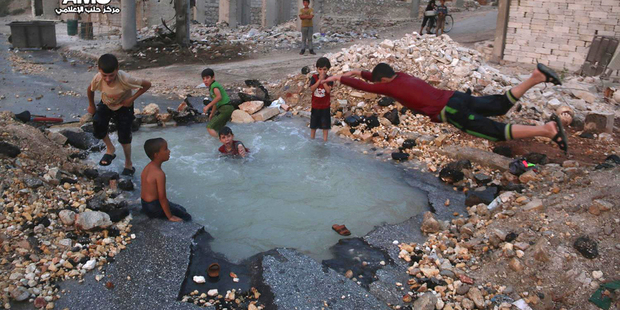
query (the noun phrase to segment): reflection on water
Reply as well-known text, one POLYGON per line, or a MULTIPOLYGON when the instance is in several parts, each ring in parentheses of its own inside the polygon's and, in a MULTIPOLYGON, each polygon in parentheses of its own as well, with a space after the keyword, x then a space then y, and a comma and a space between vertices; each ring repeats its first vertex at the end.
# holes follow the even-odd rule
MULTIPOLYGON (((134 181, 138 182, 142 168, 149 162, 143 150, 143 142, 150 138, 161 137, 167 140, 171 151, 171 159, 162 166, 167 176, 168 199, 186 207, 196 221, 205 225, 208 232, 215 237, 211 247, 233 260, 239 260, 275 247, 293 247, 318 259, 330 258, 328 248, 340 238, 330 227, 335 223, 346 224, 354 236, 363 236, 378 224, 402 222, 425 208, 426 200, 421 192, 405 184, 400 169, 390 164, 380 162, 345 145, 332 136, 326 144, 321 139, 311 140, 304 121, 299 119, 286 119, 282 121, 244 125, 231 124, 236 139, 243 142, 251 151, 246 159, 220 157, 217 150, 221 143, 208 135, 203 125, 160 129, 143 129, 134 135, 133 160, 137 170, 134 181)), ((123 159, 120 153, 111 169, 121 170, 123 159)), ((98 160, 101 154, 93 154, 91 160, 98 160)))

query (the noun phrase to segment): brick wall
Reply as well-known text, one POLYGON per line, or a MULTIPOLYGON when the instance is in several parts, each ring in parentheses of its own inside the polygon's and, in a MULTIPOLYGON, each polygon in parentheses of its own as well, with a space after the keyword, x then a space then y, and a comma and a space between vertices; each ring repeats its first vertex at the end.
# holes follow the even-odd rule
POLYGON ((504 60, 533 64, 537 61, 557 69, 578 70, 584 62, 588 52, 590 43, 595 34, 609 36, 620 37, 620 0, 512 0, 510 9, 504 56, 504 60))

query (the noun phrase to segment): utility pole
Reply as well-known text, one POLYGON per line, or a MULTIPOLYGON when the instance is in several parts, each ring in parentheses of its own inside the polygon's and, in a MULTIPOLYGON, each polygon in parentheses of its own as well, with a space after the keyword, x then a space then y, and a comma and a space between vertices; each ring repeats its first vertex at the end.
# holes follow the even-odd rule
POLYGON ((176 23, 176 27, 175 34, 177 43, 182 46, 189 46, 190 42, 190 19, 189 15, 190 9, 190 0, 175 0, 176 23))
POLYGON ((137 44, 137 37, 136 14, 136 5, 135 0, 122 0, 121 3, 121 16, 122 38, 122 46, 123 50, 129 50, 134 48, 137 44))

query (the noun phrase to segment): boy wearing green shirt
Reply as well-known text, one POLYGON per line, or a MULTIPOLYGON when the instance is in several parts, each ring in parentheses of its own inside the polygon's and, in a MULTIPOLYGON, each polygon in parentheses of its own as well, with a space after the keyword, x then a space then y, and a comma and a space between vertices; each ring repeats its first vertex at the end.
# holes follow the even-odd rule
POLYGON ((202 71, 201 76, 206 87, 209 87, 210 93, 212 100, 208 105, 204 107, 203 112, 206 114, 209 109, 212 109, 209 117, 209 121, 207 125, 207 129, 210 135, 216 138, 219 138, 218 132, 231 118, 234 108, 230 103, 230 99, 222 85, 214 80, 214 71, 208 68, 202 71))

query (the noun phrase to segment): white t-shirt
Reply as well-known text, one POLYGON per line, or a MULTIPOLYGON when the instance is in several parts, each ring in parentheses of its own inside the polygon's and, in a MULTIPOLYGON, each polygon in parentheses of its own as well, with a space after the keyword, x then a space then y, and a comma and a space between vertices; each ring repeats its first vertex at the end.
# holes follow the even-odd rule
POLYGON ((91 91, 101 91, 101 99, 103 103, 107 105, 110 110, 116 111, 122 107, 122 101, 132 96, 132 89, 137 89, 142 88, 141 83, 142 85, 143 79, 135 78, 123 71, 119 70, 115 81, 109 86, 103 79, 101 73, 96 74, 91 82, 91 91))

